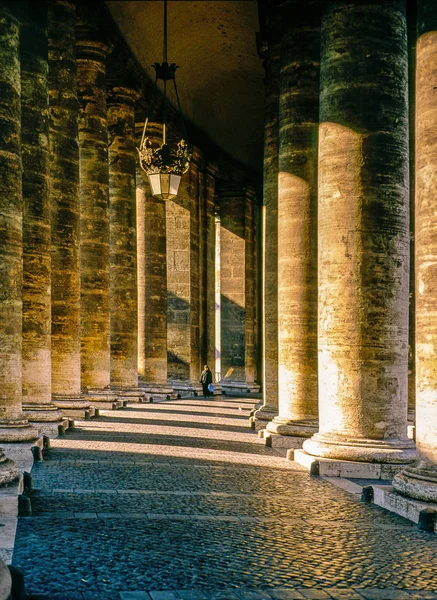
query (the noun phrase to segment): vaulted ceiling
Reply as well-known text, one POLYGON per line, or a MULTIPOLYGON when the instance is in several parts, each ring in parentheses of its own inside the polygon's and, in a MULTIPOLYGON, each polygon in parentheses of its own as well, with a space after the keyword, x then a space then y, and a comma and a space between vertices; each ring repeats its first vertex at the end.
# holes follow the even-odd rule
MULTIPOLYGON (((183 112, 186 118, 208 135, 210 139, 243 163, 259 171, 262 167, 263 121, 263 70, 256 46, 256 33, 259 29, 257 0, 216 0, 210 1, 168 0, 168 63, 176 62, 179 67, 176 78, 183 112)), ((164 4, 163 0, 131 1, 112 0, 105 2, 112 17, 138 61, 154 80, 155 73, 151 65, 163 60, 163 34, 164 4)))

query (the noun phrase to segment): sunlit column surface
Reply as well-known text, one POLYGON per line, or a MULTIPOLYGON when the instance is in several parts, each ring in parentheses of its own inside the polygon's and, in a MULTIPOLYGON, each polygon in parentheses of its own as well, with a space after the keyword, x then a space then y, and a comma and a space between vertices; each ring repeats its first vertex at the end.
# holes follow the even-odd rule
POLYGON ((266 43, 264 66, 265 70, 264 86, 265 90, 264 158, 263 175, 263 197, 262 230, 263 252, 262 287, 263 350, 262 355, 263 381, 263 406, 255 412, 254 419, 255 429, 261 429, 278 414, 278 211, 278 176, 279 92, 280 43, 276 36, 276 40, 269 39, 266 43))
POLYGON ((25 12, 21 29, 20 51, 21 65, 21 133, 23 174, 22 178, 23 200, 23 347, 22 358, 23 378, 22 382, 23 400, 23 412, 39 431, 48 435, 57 435, 62 413, 51 401, 51 312, 50 231, 49 162, 48 56, 47 19, 47 2, 29 2, 23 4, 25 12))
POLYGON ((52 396, 54 404, 70 415, 84 416, 90 407, 89 401, 81 397, 80 348, 80 280, 79 179, 78 118, 76 45, 75 34, 75 4, 68 2, 52 2, 49 9, 49 49, 48 53, 49 73, 49 114, 50 118, 49 141, 50 156, 49 161, 50 184, 51 240, 51 356, 52 396))
POLYGON ((322 34, 319 152, 319 271, 319 391, 320 431, 302 445, 307 452, 319 457, 374 462, 402 463, 414 460, 414 443, 407 438, 408 304, 409 278, 409 214, 407 48, 405 4, 402 0, 388 0, 383 3, 372 1, 353 4, 347 1, 330 2, 324 15, 322 34))
MULTIPOLYGON (((147 394, 166 397, 173 392, 167 381, 167 273, 166 234, 166 202, 151 195, 146 173, 138 165, 136 181, 137 229, 138 305, 138 369, 140 386, 147 394)), ((151 125, 149 133, 162 137, 162 131, 151 125)), ((138 123, 137 142, 141 140, 144 123, 138 123)))
POLYGON ((114 87, 109 90, 107 99, 108 107, 107 111, 109 143, 108 149, 109 171, 110 237, 110 299, 111 321, 111 386, 126 395, 130 390, 133 395, 138 385, 138 329, 137 276, 136 221, 136 198, 135 179, 136 173, 135 118, 134 102, 139 96, 137 92, 125 87, 114 87))
MULTIPOLYGON (((35 439, 38 431, 30 426, 22 411, 22 240, 22 180, 20 102, 21 85, 20 78, 19 43, 19 22, 8 9, 16 10, 12 3, 0 6, 0 113, 2 117, 2 125, 0 129, 0 279, 0 442, 19 442, 35 439)), ((4 475, 7 480, 13 478, 6 468, 4 475)))
POLYGON ((78 89, 80 108, 79 120, 80 226, 81 302, 81 387, 94 404, 116 401, 116 395, 108 393, 110 382, 110 252, 108 142, 105 72, 105 63, 109 48, 102 42, 86 38, 87 31, 77 41, 78 89))
POLYGON ((282 443, 294 447, 302 445, 302 438, 308 437, 317 431, 317 147, 319 92, 320 28, 319 2, 308 2, 304 9, 301 2, 290 2, 284 14, 284 26, 281 51, 279 118, 278 234, 278 363, 279 413, 266 428, 271 433, 290 437, 282 443))
POLYGON ((437 100, 436 96, 437 80, 437 15, 434 2, 428 1, 421 1, 418 8, 419 38, 417 42, 416 83, 416 216, 416 420, 416 441, 419 462, 395 477, 393 485, 396 490, 417 499, 437 502, 437 376, 436 365, 437 343, 437 322, 436 318, 437 298, 437 220, 435 208, 435 194, 437 182, 437 100))

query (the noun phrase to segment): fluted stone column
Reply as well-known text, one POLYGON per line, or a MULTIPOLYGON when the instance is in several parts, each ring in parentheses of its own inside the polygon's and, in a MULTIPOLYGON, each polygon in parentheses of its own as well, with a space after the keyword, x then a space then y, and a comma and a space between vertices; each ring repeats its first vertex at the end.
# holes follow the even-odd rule
POLYGON ((263 352, 262 362, 263 374, 263 406, 257 410, 251 419, 251 423, 255 430, 264 429, 268 423, 277 415, 279 410, 278 403, 278 155, 280 46, 279 40, 272 39, 268 41, 264 63, 265 73, 264 85, 265 93, 264 159, 263 176, 263 230, 262 234, 263 250, 262 284, 263 352))
POLYGON ((119 396, 132 402, 139 401, 145 395, 138 389, 138 325, 136 233, 136 198, 135 177, 136 173, 135 116, 134 102, 139 96, 138 92, 125 87, 114 87, 109 91, 107 100, 108 106, 107 114, 109 139, 108 157, 109 163, 110 242, 110 296, 111 326, 111 388, 117 390, 119 396))
POLYGON ((437 242, 436 231, 437 223, 434 206, 437 177, 437 133, 435 127, 437 115, 437 101, 435 92, 437 85, 437 17, 434 2, 421 0, 418 5, 418 34, 416 62, 416 208, 415 220, 416 270, 416 436, 418 463, 406 469, 394 478, 392 486, 403 494, 421 500, 437 502, 437 374, 435 368, 435 359, 437 348, 437 323, 436 319, 437 295, 437 242))
POLYGON ((266 443, 291 448, 301 447, 304 440, 317 431, 317 235, 317 139, 319 92, 320 32, 319 2, 308 2, 303 8, 301 2, 289 2, 285 11, 281 52, 279 118, 278 232, 278 365, 279 413, 267 426, 267 431, 273 435, 266 443))
MULTIPOLYGON (((167 357, 167 263, 166 240, 166 202, 151 195, 146 173, 138 165, 136 181, 137 231, 138 304, 138 363, 139 383, 147 398, 168 398, 175 397, 173 389, 168 382, 167 357)), ((147 133, 162 138, 162 133, 155 125, 149 126, 147 133)), ((138 123, 137 143, 140 143, 144 123, 138 123)))
POLYGON ((20 57, 21 61, 21 131, 23 174, 22 178, 23 200, 23 327, 22 372, 23 412, 40 432, 50 436, 58 436, 58 426, 62 424, 62 413, 51 401, 51 291, 50 254, 49 145, 48 74, 47 2, 29 2, 25 4, 26 12, 21 29, 20 57))
MULTIPOLYGON (((21 93, 19 43, 20 25, 15 15, 15 2, 0 5, 0 105, 2 124, 0 131, 0 274, 0 442, 25 442, 36 439, 38 431, 30 425, 22 412, 22 256, 22 215, 23 211, 22 194, 21 126, 20 118, 21 114, 20 97, 21 93)), ((7 481, 13 478, 7 467, 4 476, 7 481)))
POLYGON ((79 188, 80 210, 81 276, 81 384, 83 391, 94 406, 105 408, 114 408, 120 405, 116 395, 110 392, 110 251, 109 206, 108 137, 106 106, 105 61, 109 50, 108 46, 102 42, 92 39, 77 39, 77 45, 79 116, 79 163, 80 183, 79 188))
POLYGON ((402 463, 414 460, 414 445, 407 435, 408 307, 409 268, 408 129, 407 50, 405 3, 401 0, 388 0, 383 3, 370 0, 356 4, 345 1, 329 3, 322 23, 321 86, 319 142, 319 349, 320 431, 302 445, 305 451, 313 456, 376 463, 402 463))
POLYGON ((182 178, 177 197, 166 204, 167 233, 167 269, 168 315, 167 345, 168 351, 168 376, 173 388, 182 396, 200 393, 202 389, 199 380, 201 371, 200 358, 200 344, 198 323, 199 307, 199 264, 198 179, 200 154, 195 148, 189 170, 182 178))
POLYGON ((254 298, 253 287, 253 257, 254 247, 251 229, 253 225, 253 208, 255 200, 253 191, 248 188, 230 184, 220 190, 220 300, 221 322, 221 386, 226 391, 258 392, 260 387, 254 382, 254 358, 253 335, 255 325, 253 307, 254 298))
POLYGON ((49 73, 49 114, 50 118, 49 141, 49 153, 51 231, 51 378, 53 403, 69 416, 83 418, 91 415, 93 411, 89 401, 81 396, 80 349, 80 280, 79 179, 78 121, 79 109, 77 94, 77 77, 75 23, 75 4, 65 1, 57 1, 50 4, 49 17, 49 49, 48 53, 49 73))

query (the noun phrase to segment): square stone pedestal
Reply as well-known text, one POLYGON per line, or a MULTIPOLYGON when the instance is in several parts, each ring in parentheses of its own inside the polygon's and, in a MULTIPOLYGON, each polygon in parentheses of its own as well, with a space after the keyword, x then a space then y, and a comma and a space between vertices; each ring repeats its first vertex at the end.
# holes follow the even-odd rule
POLYGON ((2 560, 7 564, 11 564, 12 560, 16 532, 18 512, 18 496, 23 493, 23 475, 20 473, 17 479, 6 486, 0 488, 0 560, 2 560))
MULTIPOLYGON (((385 486, 373 485, 373 503, 385 509, 395 513, 415 523, 419 523, 419 515, 422 510, 427 509, 433 509, 437 511, 437 504, 429 502, 424 502, 403 496, 398 493, 390 486, 385 486)), ((435 530, 437 534, 437 528, 435 530)))
POLYGON ((307 469, 313 475, 318 475, 324 477, 335 477, 365 479, 377 479, 392 480, 395 475, 404 469, 408 465, 402 464, 376 463, 370 463, 319 458, 309 455, 305 451, 300 449, 294 450, 290 449, 287 454, 287 459, 293 460, 307 469))
POLYGON ((6 443, 2 441, 1 446, 6 457, 14 461, 21 472, 26 471, 30 473, 34 462, 33 454, 31 448, 35 446, 39 447, 42 452, 43 444, 43 437, 41 436, 34 440, 29 442, 6 443))
POLYGON ((265 430, 263 436, 265 443, 265 447, 270 447, 275 449, 279 448, 284 449, 300 449, 307 438, 303 437, 288 436, 284 435, 277 434, 273 434, 265 430))

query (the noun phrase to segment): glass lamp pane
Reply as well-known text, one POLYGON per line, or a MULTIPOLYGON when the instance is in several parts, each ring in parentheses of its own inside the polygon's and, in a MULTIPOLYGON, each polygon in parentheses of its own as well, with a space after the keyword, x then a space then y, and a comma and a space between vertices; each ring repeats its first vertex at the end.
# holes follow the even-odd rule
POLYGON ((163 199, 167 199, 169 194, 170 180, 170 174, 166 173, 160 175, 161 185, 161 196, 163 199))
POLYGON ((150 174, 149 173, 148 178, 152 193, 155 196, 160 195, 161 191, 160 173, 155 173, 157 174, 150 174))
POLYGON ((180 175, 172 174, 170 178, 170 195, 173 197, 177 196, 179 186, 181 178, 181 176, 180 175))

